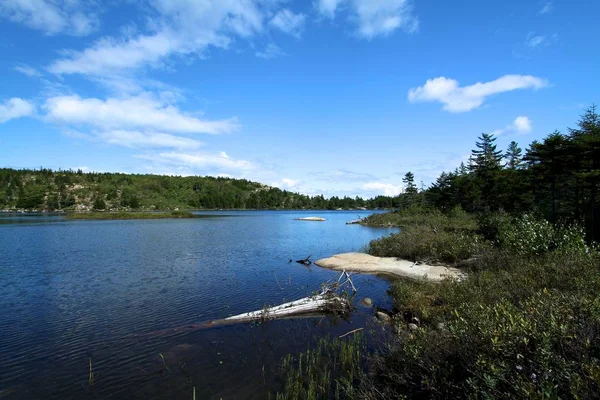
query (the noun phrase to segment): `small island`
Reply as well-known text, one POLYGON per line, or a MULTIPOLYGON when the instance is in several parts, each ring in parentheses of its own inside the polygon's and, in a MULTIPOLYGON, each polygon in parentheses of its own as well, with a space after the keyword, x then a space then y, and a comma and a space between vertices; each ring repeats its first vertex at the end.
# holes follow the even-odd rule
POLYGON ((127 220, 150 219, 170 219, 193 218, 199 217, 188 211, 173 211, 171 212, 91 212, 71 213, 66 216, 67 219, 78 220, 127 220))

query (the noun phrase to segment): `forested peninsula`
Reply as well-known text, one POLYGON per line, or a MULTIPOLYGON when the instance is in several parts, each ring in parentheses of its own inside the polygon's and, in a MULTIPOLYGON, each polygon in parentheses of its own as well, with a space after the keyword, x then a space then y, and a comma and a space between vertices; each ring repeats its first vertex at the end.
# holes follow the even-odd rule
POLYGON ((399 206, 399 198, 382 196, 366 200, 359 197, 349 197, 339 198, 335 196, 327 199, 323 195, 308 196, 245 180, 216 177, 145 175, 114 173, 101 173, 66 170, 54 171, 50 169, 20 170, 4 168, 0 170, 0 210, 77 211, 108 210, 112 211, 196 209, 358 209, 390 208, 399 206))

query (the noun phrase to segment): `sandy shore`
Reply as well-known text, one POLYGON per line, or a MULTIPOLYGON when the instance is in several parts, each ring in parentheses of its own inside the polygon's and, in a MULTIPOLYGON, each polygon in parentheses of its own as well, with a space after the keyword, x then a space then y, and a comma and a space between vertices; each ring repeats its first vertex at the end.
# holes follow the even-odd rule
POLYGON ((340 271, 343 270, 361 273, 378 274, 386 274, 419 280, 424 280, 438 282, 447 278, 464 279, 465 274, 458 269, 444 266, 436 266, 408 261, 395 258, 388 258, 376 257, 362 253, 345 253, 316 261, 315 264, 322 267, 340 271))

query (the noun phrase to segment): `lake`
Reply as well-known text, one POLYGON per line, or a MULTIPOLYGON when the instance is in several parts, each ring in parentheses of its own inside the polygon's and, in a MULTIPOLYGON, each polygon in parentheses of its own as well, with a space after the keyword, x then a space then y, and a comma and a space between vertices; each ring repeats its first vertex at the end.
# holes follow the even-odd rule
MULTIPOLYGON (((197 213, 214 218, 155 220, 103 221, 69 221, 58 215, 0 215, 0 399, 191 399, 193 386, 198 399, 263 398, 280 386, 275 374, 280 359, 287 354, 304 351, 324 335, 336 336, 365 325, 371 318, 372 310, 359 308, 346 320, 333 317, 271 321, 263 324, 244 324, 192 331, 168 329, 221 318, 302 298, 319 289, 320 284, 339 274, 316 266, 307 267, 290 261, 311 256, 314 260, 341 252, 360 251, 373 239, 392 233, 393 229, 345 225, 347 221, 372 212, 292 211, 225 211, 197 213), (327 218, 327 222, 301 222, 293 219, 313 215, 327 218), (94 375, 93 385, 89 384, 89 364, 91 358, 94 375)), ((356 275, 352 277, 359 291, 357 298, 370 297, 380 306, 390 305, 386 293, 388 282, 381 277, 356 275)))

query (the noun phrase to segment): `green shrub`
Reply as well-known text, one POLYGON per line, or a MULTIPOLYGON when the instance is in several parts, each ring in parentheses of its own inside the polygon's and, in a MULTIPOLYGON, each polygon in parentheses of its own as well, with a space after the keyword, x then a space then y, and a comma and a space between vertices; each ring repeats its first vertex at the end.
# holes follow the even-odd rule
POLYGON ((600 391, 600 302, 599 298, 567 294, 542 289, 516 305, 508 300, 491 303, 468 302, 455 309, 447 323, 447 330, 431 331, 421 329, 407 336, 387 355, 381 358, 373 378, 377 391, 390 398, 410 394, 410 398, 597 398, 600 391))
POLYGON ((402 227, 402 232, 370 242, 369 254, 384 257, 396 257, 416 261, 454 263, 458 261, 467 259, 481 252, 486 246, 481 237, 472 233, 461 231, 448 231, 425 225, 402 227))
POLYGON ((531 215, 526 215, 514 219, 509 223, 502 224, 498 234, 497 243, 500 247, 514 252, 523 256, 530 256, 539 255, 551 251, 582 252, 589 253, 590 250, 585 241, 585 235, 583 229, 575 225, 565 226, 560 225, 556 226, 546 220, 533 218, 531 215))
POLYGON ((104 210, 107 208, 106 203, 102 197, 101 196, 97 196, 99 197, 96 197, 93 203, 93 209, 96 210, 104 210))
POLYGON ((427 226, 439 230, 466 230, 471 231, 477 229, 476 220, 473 216, 466 213, 459 207, 455 208, 447 214, 445 214, 438 210, 419 207, 412 207, 406 209, 380 214, 375 214, 368 217, 364 222, 366 225, 388 225, 404 227, 411 226, 427 226))

